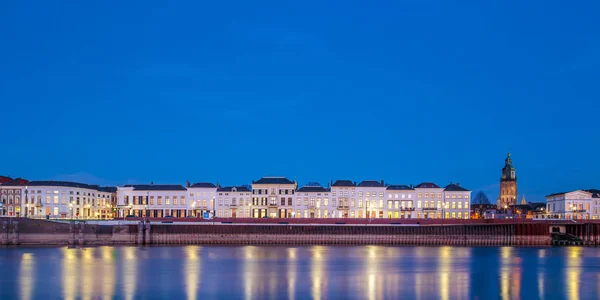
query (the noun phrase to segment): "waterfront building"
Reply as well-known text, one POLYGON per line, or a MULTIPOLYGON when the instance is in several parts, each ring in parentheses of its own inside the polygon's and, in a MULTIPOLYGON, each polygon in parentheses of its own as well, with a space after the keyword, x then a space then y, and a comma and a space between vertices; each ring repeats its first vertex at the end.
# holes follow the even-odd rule
POLYGON ((416 197, 415 190, 412 186, 402 185, 390 185, 386 187, 386 193, 385 191, 387 206, 387 218, 405 219, 416 218, 415 211, 416 203, 413 201, 416 201, 416 197))
POLYGON ((331 195, 333 207, 337 204, 337 210, 336 217, 341 218, 356 218, 358 214, 356 186, 356 182, 349 180, 337 180, 331 184, 331 195))
POLYGON ((252 211, 251 216, 254 218, 261 218, 265 217, 276 218, 282 218, 291 217, 294 210, 293 201, 294 194, 297 188, 297 184, 284 177, 264 177, 256 181, 252 181, 252 211))
POLYGON ((28 181, 24 179, 20 178, 14 179, 14 180, 9 177, 2 176, 0 179, 2 183, 0 186, 1 212, 0 212, 2 216, 14 217, 18 217, 22 216, 22 211, 26 211, 24 207, 22 208, 23 201, 28 181))
POLYGON ((588 190, 578 190, 567 192, 554 193, 546 196, 546 208, 545 212, 536 214, 534 218, 541 219, 547 218, 554 219, 598 219, 600 214, 599 208, 600 194, 600 190, 594 189, 588 190))
MULTIPOLYGON (((461 187, 459 183, 455 184, 451 183, 444 188, 444 201, 441 206, 442 210, 442 214, 445 219, 470 219, 470 205, 471 191, 461 187)), ((436 202, 437 207, 440 207, 438 202, 436 202)), ((438 212, 438 216, 440 215, 438 212)))
POLYGON ((336 213, 337 208, 334 201, 330 196, 331 192, 329 188, 325 188, 317 183, 309 183, 296 191, 294 199, 295 207, 294 217, 301 218, 332 218, 338 216, 336 213))
MULTIPOLYGON (((215 203, 216 199, 217 186, 215 184, 207 182, 199 182, 194 184, 190 186, 189 181, 186 185, 190 200, 191 210, 191 216, 198 217, 203 217, 204 213, 208 212, 210 216, 214 216, 216 209, 215 203)), ((220 216, 219 214, 216 215, 220 216)))
POLYGON ((358 184, 356 189, 357 195, 357 205, 358 203, 357 214, 357 218, 384 218, 384 213, 385 209, 384 205, 386 188, 384 181, 364 180, 358 184))
POLYGON ((498 209, 506 209, 511 206, 518 204, 517 201, 517 180, 516 171, 512 163, 511 153, 509 151, 505 160, 505 164, 502 170, 502 175, 500 181, 500 193, 497 202, 498 209))
MULTIPOLYGON (((443 194, 445 189, 431 182, 424 182, 415 186, 416 200, 416 207, 415 209, 417 218, 427 218, 440 219, 444 214, 444 208, 443 206, 444 198, 443 194)), ((458 216, 446 213, 445 218, 455 218, 458 216)))
POLYGON ((223 187, 217 187, 216 217, 233 218, 249 218, 251 214, 252 197, 250 188, 243 186, 229 186, 223 187))
POLYGON ((193 214, 190 202, 186 197, 188 193, 187 189, 181 185, 156 185, 152 183, 148 185, 127 185, 117 188, 117 200, 120 213, 120 217, 132 216, 141 217, 163 218, 169 216, 182 218, 193 214))
POLYGON ((72 218, 87 219, 110 219, 114 217, 113 209, 116 197, 116 188, 112 187, 101 187, 97 185, 91 185, 80 183, 64 181, 30 181, 25 187, 26 200, 24 204, 24 208, 28 213, 28 217, 72 218))

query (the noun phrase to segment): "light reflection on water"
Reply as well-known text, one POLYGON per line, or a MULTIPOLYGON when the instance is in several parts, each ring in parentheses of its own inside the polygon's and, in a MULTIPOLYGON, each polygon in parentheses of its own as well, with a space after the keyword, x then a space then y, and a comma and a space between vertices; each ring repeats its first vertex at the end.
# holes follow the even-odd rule
POLYGON ((42 299, 53 298, 76 299, 132 299, 141 298, 210 299, 226 298, 247 299, 392 299, 396 298, 433 299, 486 299, 490 298, 513 299, 523 298, 540 299, 597 299, 600 291, 597 284, 600 279, 600 249, 573 247, 564 248, 462 247, 397 247, 375 246, 338 247, 320 246, 265 247, 253 246, 226 247, 221 246, 183 246, 179 247, 104 247, 80 249, 54 248, 0 248, 1 299, 42 299))

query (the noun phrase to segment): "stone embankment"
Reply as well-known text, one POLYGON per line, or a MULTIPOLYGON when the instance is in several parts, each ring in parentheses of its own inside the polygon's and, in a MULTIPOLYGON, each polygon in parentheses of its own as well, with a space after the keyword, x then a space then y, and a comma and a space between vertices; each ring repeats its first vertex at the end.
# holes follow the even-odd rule
POLYGON ((134 245, 167 244, 262 244, 270 245, 283 244, 316 244, 345 245, 356 244, 407 245, 436 245, 481 246, 515 245, 515 246, 565 244, 600 245, 600 223, 562 223, 466 224, 413 226, 391 225, 372 225, 356 226, 329 224, 308 225, 286 224, 273 225, 223 224, 218 223, 182 224, 147 223, 140 220, 137 224, 121 224, 104 225, 73 221, 61 222, 13 218, 1 219, 1 245, 134 245))

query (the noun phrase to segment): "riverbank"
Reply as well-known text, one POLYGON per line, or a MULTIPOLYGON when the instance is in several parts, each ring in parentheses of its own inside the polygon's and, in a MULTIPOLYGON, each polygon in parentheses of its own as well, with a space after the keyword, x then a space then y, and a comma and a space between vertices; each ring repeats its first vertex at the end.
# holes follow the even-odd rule
POLYGON ((459 246, 544 245, 558 244, 571 245, 600 245, 600 223, 522 223, 504 224, 452 224, 448 225, 434 224, 418 226, 414 224, 334 224, 237 224, 213 222, 178 224, 130 221, 95 222, 34 220, 21 218, 22 219, 3 219, 0 234, 0 244, 5 245, 129 245, 172 244, 216 244, 269 245, 283 244, 356 245, 372 244, 389 245, 454 245, 459 246))

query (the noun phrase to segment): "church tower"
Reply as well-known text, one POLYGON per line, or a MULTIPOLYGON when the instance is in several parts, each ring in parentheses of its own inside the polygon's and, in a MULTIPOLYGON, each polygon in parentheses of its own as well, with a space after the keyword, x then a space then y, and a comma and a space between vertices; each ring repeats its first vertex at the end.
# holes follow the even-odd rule
POLYGON ((515 169, 512 163, 512 159, 509 151, 505 160, 505 165, 502 170, 502 176, 500 182, 500 195, 497 201, 497 205, 499 209, 504 209, 505 206, 509 207, 517 204, 517 179, 515 169))

